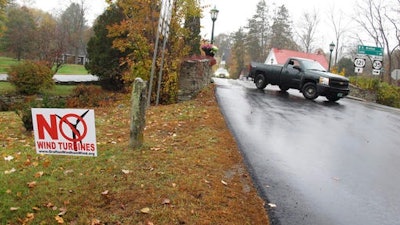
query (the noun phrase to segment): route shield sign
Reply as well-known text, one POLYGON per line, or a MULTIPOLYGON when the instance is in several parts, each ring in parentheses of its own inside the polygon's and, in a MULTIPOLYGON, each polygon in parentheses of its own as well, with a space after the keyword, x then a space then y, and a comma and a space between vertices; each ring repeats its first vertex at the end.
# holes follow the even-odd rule
POLYGON ((358 45, 358 54, 370 55, 377 56, 383 56, 383 48, 379 47, 368 46, 358 45))
POLYGON ((366 64, 366 59, 364 58, 355 58, 354 65, 356 67, 360 68, 364 68, 366 64))

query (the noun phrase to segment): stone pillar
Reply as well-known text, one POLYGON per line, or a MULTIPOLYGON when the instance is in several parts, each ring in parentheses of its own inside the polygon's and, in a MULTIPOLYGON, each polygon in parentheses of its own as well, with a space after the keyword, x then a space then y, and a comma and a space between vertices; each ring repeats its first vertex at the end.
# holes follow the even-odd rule
POLYGON ((141 147, 143 143, 144 139, 145 116, 146 110, 146 83, 140 78, 136 78, 134 82, 133 87, 131 98, 131 115, 130 138, 130 146, 133 148, 141 147))

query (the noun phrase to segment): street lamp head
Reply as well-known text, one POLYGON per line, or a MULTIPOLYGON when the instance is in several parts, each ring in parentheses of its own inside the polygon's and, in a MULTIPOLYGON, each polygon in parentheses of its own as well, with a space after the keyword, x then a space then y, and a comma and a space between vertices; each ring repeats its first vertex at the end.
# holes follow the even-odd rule
POLYGON ((214 8, 211 10, 210 11, 212 21, 216 21, 216 20, 218 16, 219 10, 218 11, 214 5, 214 8))
POLYGON ((335 46, 336 45, 332 42, 329 46, 330 53, 331 52, 334 50, 335 46))

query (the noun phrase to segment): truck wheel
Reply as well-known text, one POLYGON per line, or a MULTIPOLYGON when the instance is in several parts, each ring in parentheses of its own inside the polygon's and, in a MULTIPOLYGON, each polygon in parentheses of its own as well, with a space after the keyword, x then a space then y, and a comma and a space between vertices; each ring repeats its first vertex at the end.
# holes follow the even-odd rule
POLYGON ((267 86, 267 82, 263 74, 258 74, 255 79, 255 81, 254 81, 257 88, 261 90, 262 90, 267 86))
POLYGON ((312 100, 316 99, 318 97, 317 88, 315 83, 310 82, 305 84, 304 85, 302 89, 303 96, 307 99, 312 100))

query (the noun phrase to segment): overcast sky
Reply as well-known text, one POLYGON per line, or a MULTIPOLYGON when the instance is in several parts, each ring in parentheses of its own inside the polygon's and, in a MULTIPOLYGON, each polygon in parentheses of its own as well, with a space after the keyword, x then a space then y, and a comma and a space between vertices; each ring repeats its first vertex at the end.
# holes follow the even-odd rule
MULTIPOLYGON (((201 5, 206 7, 203 14, 202 23, 203 28, 201 32, 203 38, 210 39, 212 23, 209 12, 215 6, 219 11, 218 19, 215 23, 215 36, 221 33, 229 34, 247 25, 247 21, 256 13, 256 6, 260 0, 201 0, 201 5)), ((268 7, 275 8, 283 4, 288 8, 294 28, 298 24, 299 18, 303 15, 305 11, 309 12, 315 9, 319 14, 321 20, 319 27, 320 32, 318 38, 320 47, 325 46, 327 51, 329 45, 334 39, 334 35, 331 24, 328 23, 328 19, 329 11, 333 9, 337 10, 341 10, 348 15, 351 15, 357 0, 266 0, 268 7)), ((69 6, 71 2, 80 2, 80 0, 64 1, 66 0, 16 0, 20 3, 25 2, 30 5, 33 3, 33 6, 55 14, 64 10, 69 6)), ((93 23, 96 17, 102 14, 107 5, 104 0, 85 0, 87 11, 87 18, 89 23, 93 23)))
MULTIPOLYGON (((289 14, 293 23, 293 29, 298 25, 300 17, 306 12, 310 12, 314 11, 318 12, 320 18, 318 39, 318 46, 329 52, 329 45, 334 39, 334 32, 332 32, 332 27, 328 20, 329 11, 333 9, 336 11, 341 11, 346 15, 346 20, 350 20, 349 17, 354 9, 357 0, 266 0, 267 6, 272 8, 276 8, 284 4, 289 11, 289 14)), ((212 23, 209 12, 215 6, 219 11, 219 15, 217 20, 215 23, 215 35, 222 33, 230 33, 238 30, 239 28, 247 25, 247 21, 256 13, 256 7, 260 0, 247 0, 243 1, 223 0, 201 0, 203 5, 210 6, 204 12, 202 23, 203 27, 202 32, 203 37, 209 39, 211 38, 212 23)))
MULTIPOLYGON (((18 0, 16 1, 20 4, 26 4, 30 6, 30 7, 42 9, 44 11, 51 12, 49 13, 57 14, 66 9, 71 3, 71 2, 75 2, 80 4, 81 0, 18 0)), ((86 9, 87 7, 87 12, 86 18, 91 25, 97 17, 103 13, 107 6, 105 0, 84 0, 85 4, 86 9)))

